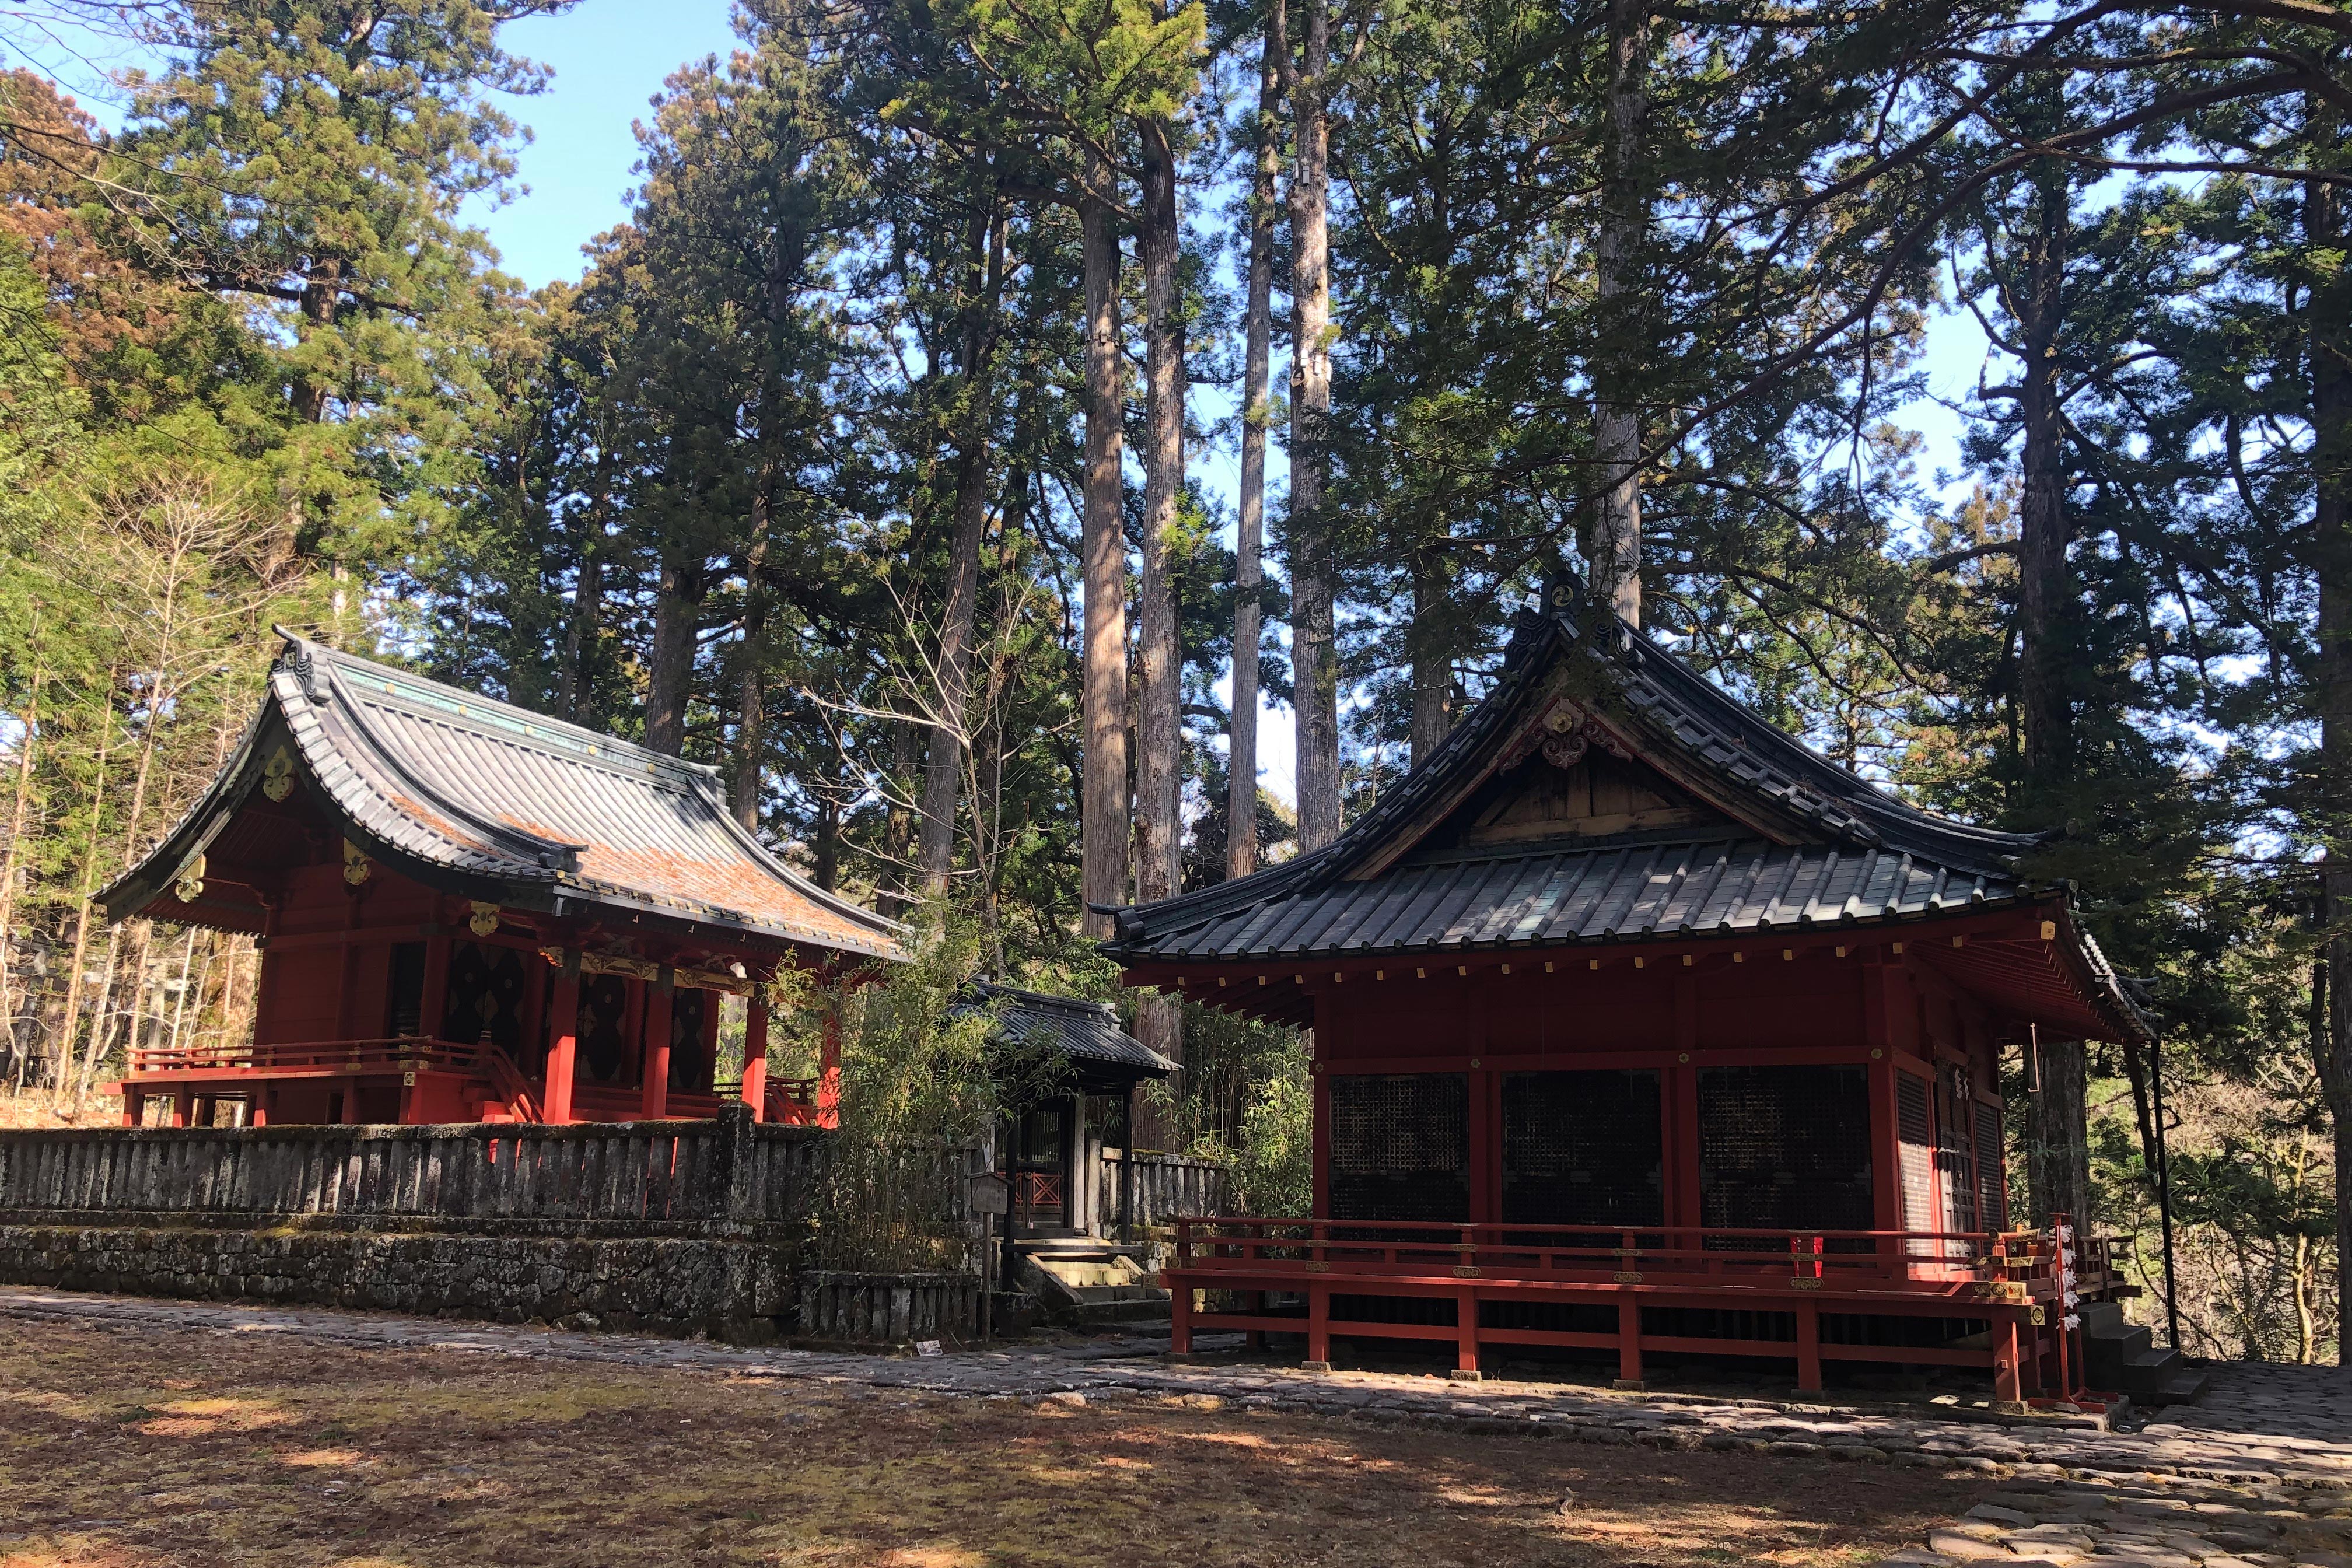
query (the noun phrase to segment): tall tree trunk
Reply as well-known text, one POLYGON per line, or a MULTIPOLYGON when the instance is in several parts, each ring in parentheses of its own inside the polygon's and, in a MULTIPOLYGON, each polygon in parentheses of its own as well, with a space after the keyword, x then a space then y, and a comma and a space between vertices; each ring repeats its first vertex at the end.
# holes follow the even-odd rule
POLYGON ((1643 295, 1639 276, 1650 215, 1643 142, 1649 108, 1648 80, 1651 24, 1647 0, 1609 0, 1609 50, 1607 182, 1595 243, 1596 290, 1607 348, 1596 360, 1595 453, 1601 490, 1588 541, 1587 556, 1591 598, 1633 626, 1641 624, 1642 517, 1640 493, 1641 417, 1628 384, 1641 358, 1643 295))
POLYGON ((1123 383, 1118 309, 1119 257, 1111 203, 1114 175, 1106 162, 1088 153, 1080 205, 1086 344, 1082 547, 1084 584, 1083 721, 1085 742, 1081 828, 1083 930, 1092 938, 1110 935, 1110 921, 1096 909, 1126 905, 1130 900, 1127 692, 1126 562, 1122 518, 1123 383))
POLYGON ((829 789, 819 798, 817 819, 813 847, 813 879, 821 889, 832 891, 837 889, 839 875, 840 833, 840 807, 835 794, 829 789))
POLYGON ((957 812, 967 753, 967 708, 982 551, 985 540, 987 482, 991 446, 983 428, 969 431, 957 460, 949 579, 933 695, 936 705, 923 788, 919 858, 925 893, 935 898, 947 892, 952 874, 957 812))
POLYGON ((2024 352, 2017 402, 2021 430, 2022 486, 2020 507, 2020 689, 2023 760, 2031 803, 2041 805, 2073 780, 2074 746, 2067 671, 2076 654, 2069 632, 2074 595, 2070 567, 2061 377, 2056 348, 2065 308, 2063 291, 2070 222, 2068 170, 2053 161, 2041 170, 2038 219, 2022 268, 2024 286, 2016 308, 2024 352))
POLYGON ((913 720, 903 720, 891 722, 891 764, 887 791, 887 806, 884 829, 885 883, 877 901, 881 911, 893 918, 902 917, 913 903, 912 854, 918 812, 908 804, 922 757, 924 731, 913 720))
POLYGON ((675 757, 682 752, 698 639, 699 613, 707 590, 704 563, 664 553, 656 590, 644 733, 647 749, 675 757))
POLYGON ((1245 310, 1243 416, 1236 536, 1235 599, 1228 769, 1227 876, 1238 879, 1256 869, 1257 765, 1263 516, 1267 431, 1272 281, 1280 133, 1280 62, 1287 43, 1281 32, 1281 7, 1270 7, 1262 46, 1260 98, 1255 125, 1255 157, 1250 201, 1250 238, 1245 310))
POLYGON ((1303 0, 1303 57, 1290 89, 1295 121, 1291 189, 1293 351, 1289 542, 1292 597, 1298 847, 1303 853, 1319 848, 1338 837, 1340 823, 1340 770, 1338 701, 1339 676, 1334 604, 1337 589, 1335 531, 1324 511, 1328 430, 1331 397, 1328 204, 1329 26, 1328 0, 1303 0))
POLYGON ((767 657, 766 636, 771 605, 764 571, 772 528, 774 468, 772 461, 763 461, 752 500, 750 536, 741 563, 745 583, 743 632, 739 650, 739 706, 730 805, 738 823, 750 831, 760 826, 766 742, 765 683, 767 657))
POLYGON ((956 467, 948 580, 935 679, 935 712, 922 798, 919 857, 926 895, 945 895, 952 874, 958 806, 969 750, 968 700, 982 551, 985 542, 993 414, 991 376, 999 282, 1003 274, 1004 230, 1001 213, 992 201, 983 204, 970 235, 960 359, 962 406, 956 467))
POLYGON ((111 736, 111 696, 117 673, 110 670, 105 689, 109 695, 100 712, 101 724, 91 796, 91 827, 80 876, 81 889, 68 963, 67 993, 58 1052, 53 1100, 62 1106, 73 1077, 74 1044, 77 1037, 94 895, 97 889, 98 849, 105 802, 105 784, 111 736))
POLYGON ((572 612, 566 625, 564 666, 559 683, 559 705, 562 715, 574 723, 592 724, 590 663, 599 642, 603 589, 604 533, 610 512, 611 483, 608 462, 600 457, 596 467, 587 523, 576 574, 572 612))
MULTIPOLYGON (((1144 159, 1143 206, 1138 248, 1144 275, 1147 401, 1142 567, 1139 614, 1139 715, 1137 776, 1141 851, 1136 877, 1139 902, 1173 898, 1181 889, 1181 656, 1177 596, 1179 502, 1184 474, 1183 426, 1186 390, 1178 293, 1181 239, 1177 166, 1165 120, 1144 120, 1137 125, 1144 159)), ((1181 1011, 1176 998, 1148 992, 1138 1003, 1138 1038, 1173 1061, 1181 1062, 1181 1011)), ((1163 1142, 1163 1131, 1147 1130, 1163 1142)))
POLYGON ((1433 553, 1426 550, 1415 552, 1412 574, 1412 620, 1409 632, 1412 669, 1411 758, 1413 766, 1420 766, 1445 739, 1453 724, 1453 663, 1445 612, 1444 584, 1433 553))
MULTIPOLYGON (((2336 267, 2312 291, 2306 313, 2315 489, 2313 541, 2318 595, 2318 646, 2312 696, 2320 725, 2320 835, 2326 848, 2321 871, 2326 931, 2326 1029, 2313 1039, 2315 1063, 2330 1109, 2335 1146, 2336 1256, 2352 1260, 2352 276, 2336 267)), ((2316 181, 2307 184, 2304 200, 2305 247, 2315 257, 2339 255, 2352 242, 2343 191, 2333 184, 2316 181)), ((2338 1290, 2338 1360, 2352 1366, 2352 1290, 2338 1290)), ((2315 99, 2306 109, 2321 146, 2332 148, 2340 134, 2333 110, 2315 99)))
POLYGON ((2029 1191, 2036 1226, 2047 1226, 2053 1214, 2066 1213, 2079 1228, 2087 1229, 2093 1221, 2086 1123, 2087 1089, 2087 1052, 2084 1042, 2041 1040, 2037 1048, 2040 1089, 2031 1096, 2028 1110, 2029 1191))
MULTIPOLYGON (((14 921, 39 731, 39 704, 45 672, 37 662, 31 674, 29 696, 19 717, 20 733, 16 785, 5 857, 0 859, 0 1044, 7 1050, 19 1089, 22 1086, 26 1051, 18 1040, 11 970, 14 958, 14 921)), ((38 636, 37 617, 32 629, 38 636)))
MULTIPOLYGON (((322 260, 312 278, 300 289, 298 307, 302 319, 314 334, 331 331, 344 265, 338 259, 322 260)), ((332 388, 328 381, 305 372, 295 378, 290 390, 293 410, 301 422, 314 424, 324 421, 332 388)))
POLYGON ((737 821, 749 831, 760 826, 766 741, 765 680, 766 622, 770 610, 764 595, 754 589, 747 597, 739 689, 739 710, 735 752, 735 774, 730 793, 730 805, 737 821))

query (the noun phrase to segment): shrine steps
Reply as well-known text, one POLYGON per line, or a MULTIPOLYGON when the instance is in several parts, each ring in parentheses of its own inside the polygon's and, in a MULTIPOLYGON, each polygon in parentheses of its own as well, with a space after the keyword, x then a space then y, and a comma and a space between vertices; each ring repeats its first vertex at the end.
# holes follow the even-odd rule
POLYGON ((2127 1394, 2136 1405, 2154 1406, 2193 1402, 2206 1388, 2207 1373, 2187 1362, 2176 1349, 2154 1347, 2150 1329, 2125 1322, 2119 1303, 2105 1301, 2085 1304, 2082 1310, 2085 1372, 2091 1386, 2127 1394))
POLYGON ((1164 1319, 1170 1314, 1171 1295, 1144 1268, 1135 1249, 1086 1236, 1036 1237, 1014 1242, 1018 1263, 1017 1279, 1037 1300, 1046 1315, 1062 1323, 1080 1327, 1164 1319))

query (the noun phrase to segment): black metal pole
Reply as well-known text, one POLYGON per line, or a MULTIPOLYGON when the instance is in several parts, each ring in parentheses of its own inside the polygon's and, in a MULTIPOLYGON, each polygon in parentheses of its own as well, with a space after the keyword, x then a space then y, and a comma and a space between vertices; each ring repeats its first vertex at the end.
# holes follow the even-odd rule
POLYGON ((2161 1226, 2167 1316, 2170 1346, 2177 1351, 2181 1343, 2175 1278, 2174 1233, 2166 1130, 2167 1110, 2165 1101, 2160 1043, 2151 1041, 2149 1056, 2154 1107, 2154 1121, 2158 1163, 2158 1190, 2161 1226))

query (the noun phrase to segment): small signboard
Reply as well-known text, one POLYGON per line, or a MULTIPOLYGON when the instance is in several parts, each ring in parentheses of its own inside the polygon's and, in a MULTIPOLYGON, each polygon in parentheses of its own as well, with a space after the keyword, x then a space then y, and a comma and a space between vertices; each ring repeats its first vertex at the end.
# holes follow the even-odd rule
POLYGON ((925 1340, 917 1342, 915 1346, 918 1357, 927 1359, 939 1357, 943 1354, 943 1346, 940 1341, 925 1340))
POLYGON ((1000 1215, 1009 1213, 1010 1184, 1000 1174, 983 1173, 970 1178, 969 1212, 976 1215, 1000 1215))

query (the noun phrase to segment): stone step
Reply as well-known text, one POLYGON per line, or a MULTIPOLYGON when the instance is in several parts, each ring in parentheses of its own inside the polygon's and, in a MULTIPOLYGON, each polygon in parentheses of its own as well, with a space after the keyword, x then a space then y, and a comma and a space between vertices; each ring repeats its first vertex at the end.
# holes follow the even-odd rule
POLYGON ((2210 1375, 2208 1369, 2182 1363, 2160 1386, 2140 1396, 2140 1402, 2154 1406, 2190 1404, 2201 1397, 2209 1384, 2210 1375))
POLYGON ((2126 1328, 2122 1306, 2111 1300, 2084 1303, 2079 1310, 2084 1334, 2088 1336, 2099 1336, 2126 1328))

